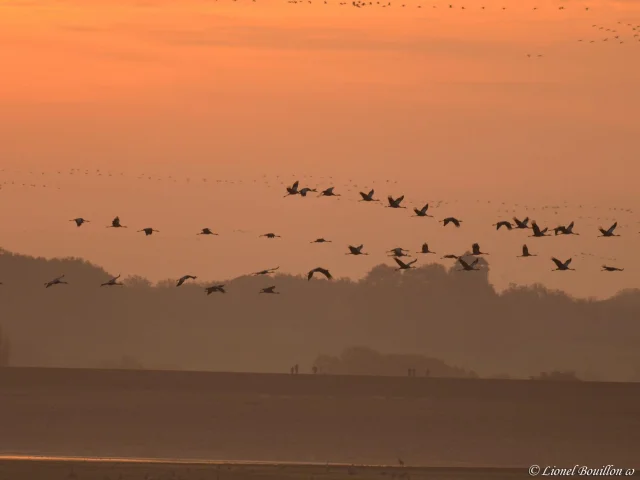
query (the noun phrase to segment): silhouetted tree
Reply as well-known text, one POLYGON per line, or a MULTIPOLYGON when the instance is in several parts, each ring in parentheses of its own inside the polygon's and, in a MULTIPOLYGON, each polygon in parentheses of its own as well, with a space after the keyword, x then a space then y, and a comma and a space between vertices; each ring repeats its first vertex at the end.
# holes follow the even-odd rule
POLYGON ((416 376, 416 370, 429 371, 429 376, 444 377, 473 377, 478 376, 473 372, 469 372, 459 368, 447 365, 441 360, 420 355, 382 354, 372 349, 365 347, 352 347, 344 350, 338 358, 325 355, 321 355, 316 358, 315 363, 323 373, 334 374, 359 375, 407 375, 411 377, 416 376), (409 367, 405 365, 418 365, 419 368, 409 367))
POLYGON ((114 274, 80 259, 44 259, 0 251, 0 270, 3 274, 0 315, 14 347, 11 365, 73 366, 96 367, 129 354, 146 367, 168 365, 177 369, 220 370, 287 371, 293 359, 303 365, 314 365, 314 352, 340 352, 353 345, 372 347, 318 358, 318 373, 338 372, 383 375, 405 375, 410 367, 423 374, 429 368, 431 376, 470 376, 468 369, 487 375, 497 372, 522 378, 563 365, 587 379, 587 371, 594 367, 602 380, 631 380, 640 358, 635 339, 640 335, 640 290, 628 290, 606 300, 581 300, 539 285, 514 286, 498 294, 488 281, 488 256, 480 261, 482 272, 460 272, 455 265, 428 264, 402 273, 388 264, 375 266, 362 280, 308 280, 302 275, 275 274, 268 282, 276 285, 281 295, 258 295, 259 290, 267 285, 264 277, 243 276, 233 279, 200 278, 175 289, 175 278, 155 285, 139 275, 122 279, 124 287, 99 287, 114 274), (70 284, 46 289, 42 284, 64 272, 70 284), (203 286, 225 282, 227 293, 206 295, 203 286), (377 352, 397 352, 397 356, 377 352))

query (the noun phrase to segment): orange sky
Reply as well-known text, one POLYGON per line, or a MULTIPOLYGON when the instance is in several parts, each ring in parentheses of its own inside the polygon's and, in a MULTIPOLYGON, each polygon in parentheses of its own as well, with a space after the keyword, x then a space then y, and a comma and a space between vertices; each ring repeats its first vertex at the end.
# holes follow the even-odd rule
MULTIPOLYGON (((456 248, 484 238, 489 250, 503 247, 494 232, 420 232, 402 222, 392 234, 389 212, 354 223, 361 211, 327 204, 307 211, 307 204, 281 204, 280 190, 264 188, 255 192, 237 184, 205 189, 201 177, 253 181, 263 174, 295 176, 333 176, 335 184, 398 181, 390 192, 382 182, 379 195, 406 193, 418 203, 434 198, 457 202, 456 211, 478 216, 478 227, 495 222, 498 211, 475 211, 477 199, 533 205, 570 202, 566 216, 578 216, 577 205, 636 207, 637 156, 640 134, 637 118, 640 105, 640 40, 627 24, 640 25, 640 6, 634 2, 512 1, 474 1, 459 3, 407 1, 388 8, 339 6, 337 1, 289 4, 284 1, 108 1, 0 2, 3 77, 0 87, 0 170, 0 182, 25 182, 30 170, 44 173, 55 192, 4 185, 0 192, 0 216, 11 225, 3 226, 2 247, 21 252, 46 255, 76 254, 111 268, 158 278, 180 275, 200 261, 178 233, 164 244, 162 266, 141 237, 115 248, 101 227, 78 235, 65 220, 80 215, 105 223, 117 214, 135 224, 152 222, 159 230, 213 228, 298 231, 304 226, 314 231, 300 237, 338 237, 384 249, 408 242, 443 241, 456 248), (95 176, 52 178, 56 171, 76 167, 126 173, 109 181, 95 176), (135 178, 141 172, 166 178, 142 189, 135 178), (185 177, 200 178, 198 189, 185 182, 185 177), (183 178, 171 185, 166 175, 183 178), (590 27, 593 23, 617 33, 590 27)), ((307 246, 280 246, 268 254, 259 243, 253 253, 221 255, 208 277, 221 278, 287 261, 293 272, 341 257, 308 257, 307 246), (291 248, 294 259, 279 260, 291 248)), ((535 275, 502 265, 495 283, 543 281, 565 288, 547 275, 546 263, 535 275)), ((599 275, 580 278, 577 293, 601 295, 599 275)), ((607 286, 609 294, 640 279, 632 274, 607 286)), ((345 266, 344 275, 366 272, 363 261, 359 267, 345 266)), ((632 234, 639 230, 632 215, 626 221, 632 234)), ((571 255, 572 248, 561 247, 557 255, 571 255)), ((587 227, 593 230, 598 222, 596 214, 587 227)), ((508 249, 523 243, 509 240, 508 249)), ((587 243, 573 245, 582 252, 587 243)))

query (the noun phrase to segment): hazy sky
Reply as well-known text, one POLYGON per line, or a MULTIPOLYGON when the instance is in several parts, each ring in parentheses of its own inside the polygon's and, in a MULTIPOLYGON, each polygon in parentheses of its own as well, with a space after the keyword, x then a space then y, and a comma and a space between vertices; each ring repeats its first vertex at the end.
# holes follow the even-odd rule
POLYGON ((322 263, 343 275, 358 275, 385 258, 380 252, 399 245, 414 250, 425 240, 440 254, 467 248, 475 240, 492 254, 495 285, 540 281, 581 294, 603 295, 637 283, 640 257, 630 257, 639 229, 635 215, 614 213, 608 208, 637 207, 640 93, 640 5, 632 1, 462 1, 449 10, 447 2, 395 1, 388 8, 340 6, 336 1, 290 4, 284 1, 56 1, 0 2, 3 78, 0 84, 0 171, 0 216, 3 220, 1 247, 35 255, 79 255, 118 273, 138 273, 156 279, 197 272, 204 278, 223 278, 279 264, 291 271, 305 271, 322 263), (462 230, 441 232, 435 222, 418 227, 407 211, 362 210, 363 205, 329 199, 282 199, 282 182, 307 176, 307 183, 345 190, 349 179, 360 187, 376 186, 378 198, 406 193, 409 206, 439 199, 446 201, 435 216, 458 215, 466 221, 462 230), (511 209, 545 224, 576 222, 580 238, 532 239, 544 262, 525 268, 510 257, 518 254, 523 239, 495 233, 489 225, 501 217, 512 217, 511 209), (597 225, 615 219, 624 224, 614 255, 632 271, 604 280, 597 270, 611 248, 594 239, 597 225), (576 275, 570 286, 550 272, 549 255, 568 256, 590 251, 596 256, 581 263, 594 273, 576 275), (342 256, 346 243, 363 243, 372 254, 367 260, 342 256), (287 235, 279 244, 259 242, 253 237, 268 230, 287 235), (132 227, 124 233, 103 228, 116 214, 132 227), (194 234, 205 225, 221 232, 221 237, 201 239, 194 234), (523 206, 566 205, 562 212, 530 211, 523 206), (150 239, 130 231, 150 225, 162 231, 150 239), (95 222, 78 230, 66 220, 81 215, 95 222), (305 243, 321 235, 334 240, 334 245, 316 246, 305 243), (163 180, 137 180, 141 173, 163 180), (262 175, 267 173, 271 186, 263 185, 262 175), (69 168, 83 169, 70 177, 69 168))

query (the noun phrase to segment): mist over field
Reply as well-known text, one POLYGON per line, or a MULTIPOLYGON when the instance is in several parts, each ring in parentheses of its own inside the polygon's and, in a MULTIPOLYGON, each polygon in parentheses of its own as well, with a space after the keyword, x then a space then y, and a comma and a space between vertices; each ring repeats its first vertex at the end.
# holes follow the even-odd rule
POLYGON ((575 371, 579 378, 590 380, 637 381, 640 358, 634 340, 640 332, 635 313, 640 305, 640 292, 631 289, 606 300, 583 300, 539 286, 512 288, 498 294, 487 281, 490 262, 481 258, 482 271, 465 272, 435 264, 401 272, 383 264, 374 268, 361 280, 340 279, 329 281, 275 273, 272 278, 246 276, 230 279, 198 279, 177 287, 175 278, 153 284, 142 277, 121 278, 123 286, 101 287, 113 274, 80 259, 41 259, 1 252, 0 271, 12 281, 0 287, 3 335, 11 341, 9 364, 19 366, 84 367, 135 367, 157 369, 272 372, 288 372, 292 365, 299 364, 302 372, 309 372, 318 361, 319 373, 347 373, 407 375, 407 368, 419 368, 421 377, 429 367, 435 376, 466 376, 472 372, 482 377, 507 376, 526 378, 548 371, 575 371), (364 358, 342 367, 321 355, 338 356, 351 347, 367 347, 383 354, 400 354, 408 357, 391 361, 392 366, 361 353, 364 358), (43 288, 42 283, 63 273, 69 284, 43 288), (205 294, 204 287, 218 283, 225 284, 226 293, 205 294), (268 285, 276 285, 280 295, 263 295, 258 292, 268 285), (431 362, 410 355, 432 358, 431 362))

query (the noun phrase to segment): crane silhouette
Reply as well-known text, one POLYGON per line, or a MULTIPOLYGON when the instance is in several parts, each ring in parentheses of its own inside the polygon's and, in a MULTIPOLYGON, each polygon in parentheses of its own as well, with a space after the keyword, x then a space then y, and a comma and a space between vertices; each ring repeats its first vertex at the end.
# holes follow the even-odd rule
POLYGON ((56 285, 64 284, 68 284, 69 283, 65 281, 62 279, 66 276, 64 274, 44 284, 46 288, 56 285))
POLYGON ((137 231, 140 232, 144 232, 146 237, 147 236, 152 235, 154 232, 159 233, 159 231, 150 227, 147 227, 137 231))
POLYGON ((528 224, 529 220, 529 216, 522 220, 522 221, 515 217, 513 217, 513 220, 515 224, 515 228, 518 229, 526 229, 530 228, 528 224))
POLYGON ((278 266, 274 268, 271 268, 259 271, 252 274, 254 276, 267 275, 273 273, 279 269, 280 267, 278 266))
POLYGON ((533 237, 539 237, 550 236, 548 235, 547 234, 548 229, 546 226, 542 231, 535 221, 533 221, 531 227, 533 230, 533 235, 530 236, 533 237))
POLYGON ((428 215, 427 213, 429 206, 427 202, 421 209, 414 208, 415 215, 412 216, 415 217, 433 217, 432 215, 428 215))
POLYGON ((474 243, 472 246, 472 255, 475 256, 483 255, 487 255, 489 254, 485 252, 481 252, 480 247, 478 243, 474 243))
POLYGON ((218 234, 213 232, 210 228, 204 228, 200 231, 202 232, 197 233, 197 235, 218 235, 218 234))
POLYGON ((552 256, 551 260, 556 264, 556 268, 551 270, 554 271, 561 271, 576 270, 574 269, 569 267, 572 261, 571 257, 564 262, 563 262, 558 259, 552 256))
POLYGON ((361 197, 362 197, 360 201, 371 202, 375 201, 379 201, 378 199, 374 199, 373 197, 374 193, 374 189, 371 189, 368 193, 360 192, 359 193, 361 197))
POLYGON ((408 250, 398 247, 395 248, 390 250, 386 253, 391 253, 393 257, 404 257, 402 256, 410 257, 411 255, 407 254, 408 250))
POLYGON ((363 244, 360 245, 356 247, 350 245, 348 246, 349 252, 345 254, 347 255, 368 255, 368 253, 364 253, 362 252, 363 244))
POLYGON ((602 271, 606 271, 610 272, 617 271, 624 271, 624 268, 613 267, 605 265, 602 266, 602 271))
POLYGON ((334 187, 332 186, 320 192, 321 193, 317 196, 340 196, 340 194, 338 194, 334 193, 334 187))
POLYGON ((460 257, 457 259, 461 266, 462 266, 462 270, 460 271, 476 271, 480 269, 476 267, 479 261, 478 257, 470 264, 466 262, 463 258, 460 257))
POLYGON ((605 230, 601 227, 598 228, 601 233, 600 237, 608 237, 621 236, 614 233, 614 232, 617 227, 617 222, 614 223, 614 224, 609 227, 609 229, 605 230))
POLYGON ((90 221, 85 219, 81 217, 78 217, 69 221, 75 222, 77 227, 81 227, 84 223, 89 223, 90 221))
POLYGON ((510 221, 500 221, 495 224, 491 225, 494 226, 496 226, 496 230, 498 230, 502 227, 508 228, 506 229, 508 230, 512 230, 513 226, 510 221))
POLYGON ((290 187, 286 187, 287 192, 288 192, 286 196, 285 194, 285 197, 298 194, 299 193, 298 189, 299 183, 299 181, 295 181, 290 187))
POLYGON ((307 276, 308 280, 311 280, 315 273, 318 273, 324 275, 329 281, 333 278, 331 274, 327 269, 320 267, 316 267, 308 272, 307 276))
POLYGON ((127 228, 126 226, 122 225, 119 217, 117 216, 112 220, 111 225, 107 226, 107 228, 127 228))
POLYGON ((120 277, 121 276, 120 274, 112 278, 106 282, 101 284, 101 288, 103 286, 120 286, 125 285, 122 283, 117 281, 120 277))
POLYGON ((525 243, 522 247, 522 255, 517 256, 520 257, 526 257, 537 256, 536 254, 532 254, 530 253, 527 245, 525 243))
POLYGON ((573 220, 569 225, 565 226, 559 226, 553 229, 556 236, 560 234, 563 235, 579 235, 579 233, 573 232, 574 224, 573 220))
POLYGON ((444 228, 445 227, 450 223, 454 225, 458 228, 459 228, 462 221, 454 217, 448 217, 442 220, 443 223, 444 228))
POLYGON ((197 279, 197 276, 189 275, 185 275, 181 277, 180 278, 177 282, 176 287, 178 287, 184 284, 185 282, 186 281, 190 279, 194 280, 197 279))
POLYGON ((435 254, 436 252, 431 251, 430 252, 428 242, 427 244, 426 242, 422 244, 421 248, 422 249, 418 252, 415 253, 428 254, 435 254))
POLYGON ((306 197, 307 193, 310 192, 315 192, 318 190, 306 187, 304 188, 303 188, 298 192, 302 197, 306 197))
POLYGON ((388 203, 387 209, 388 208, 405 208, 407 207, 401 206, 401 202, 403 201, 404 197, 404 195, 401 196, 395 199, 390 195, 387 197, 388 203))
POLYGON ((212 293, 217 292, 222 293, 226 293, 225 288, 224 290, 225 285, 223 284, 219 284, 221 285, 215 285, 208 287, 204 288, 208 296, 212 293))
POLYGON ((395 262, 398 264, 398 268, 395 270, 405 270, 413 268, 417 268, 412 265, 417 262, 417 258, 407 263, 403 262, 403 261, 396 257, 394 257, 395 262))
POLYGON ((280 294, 280 292, 276 292, 275 290, 276 286, 270 286, 262 289, 261 290, 259 293, 270 294, 280 294))

